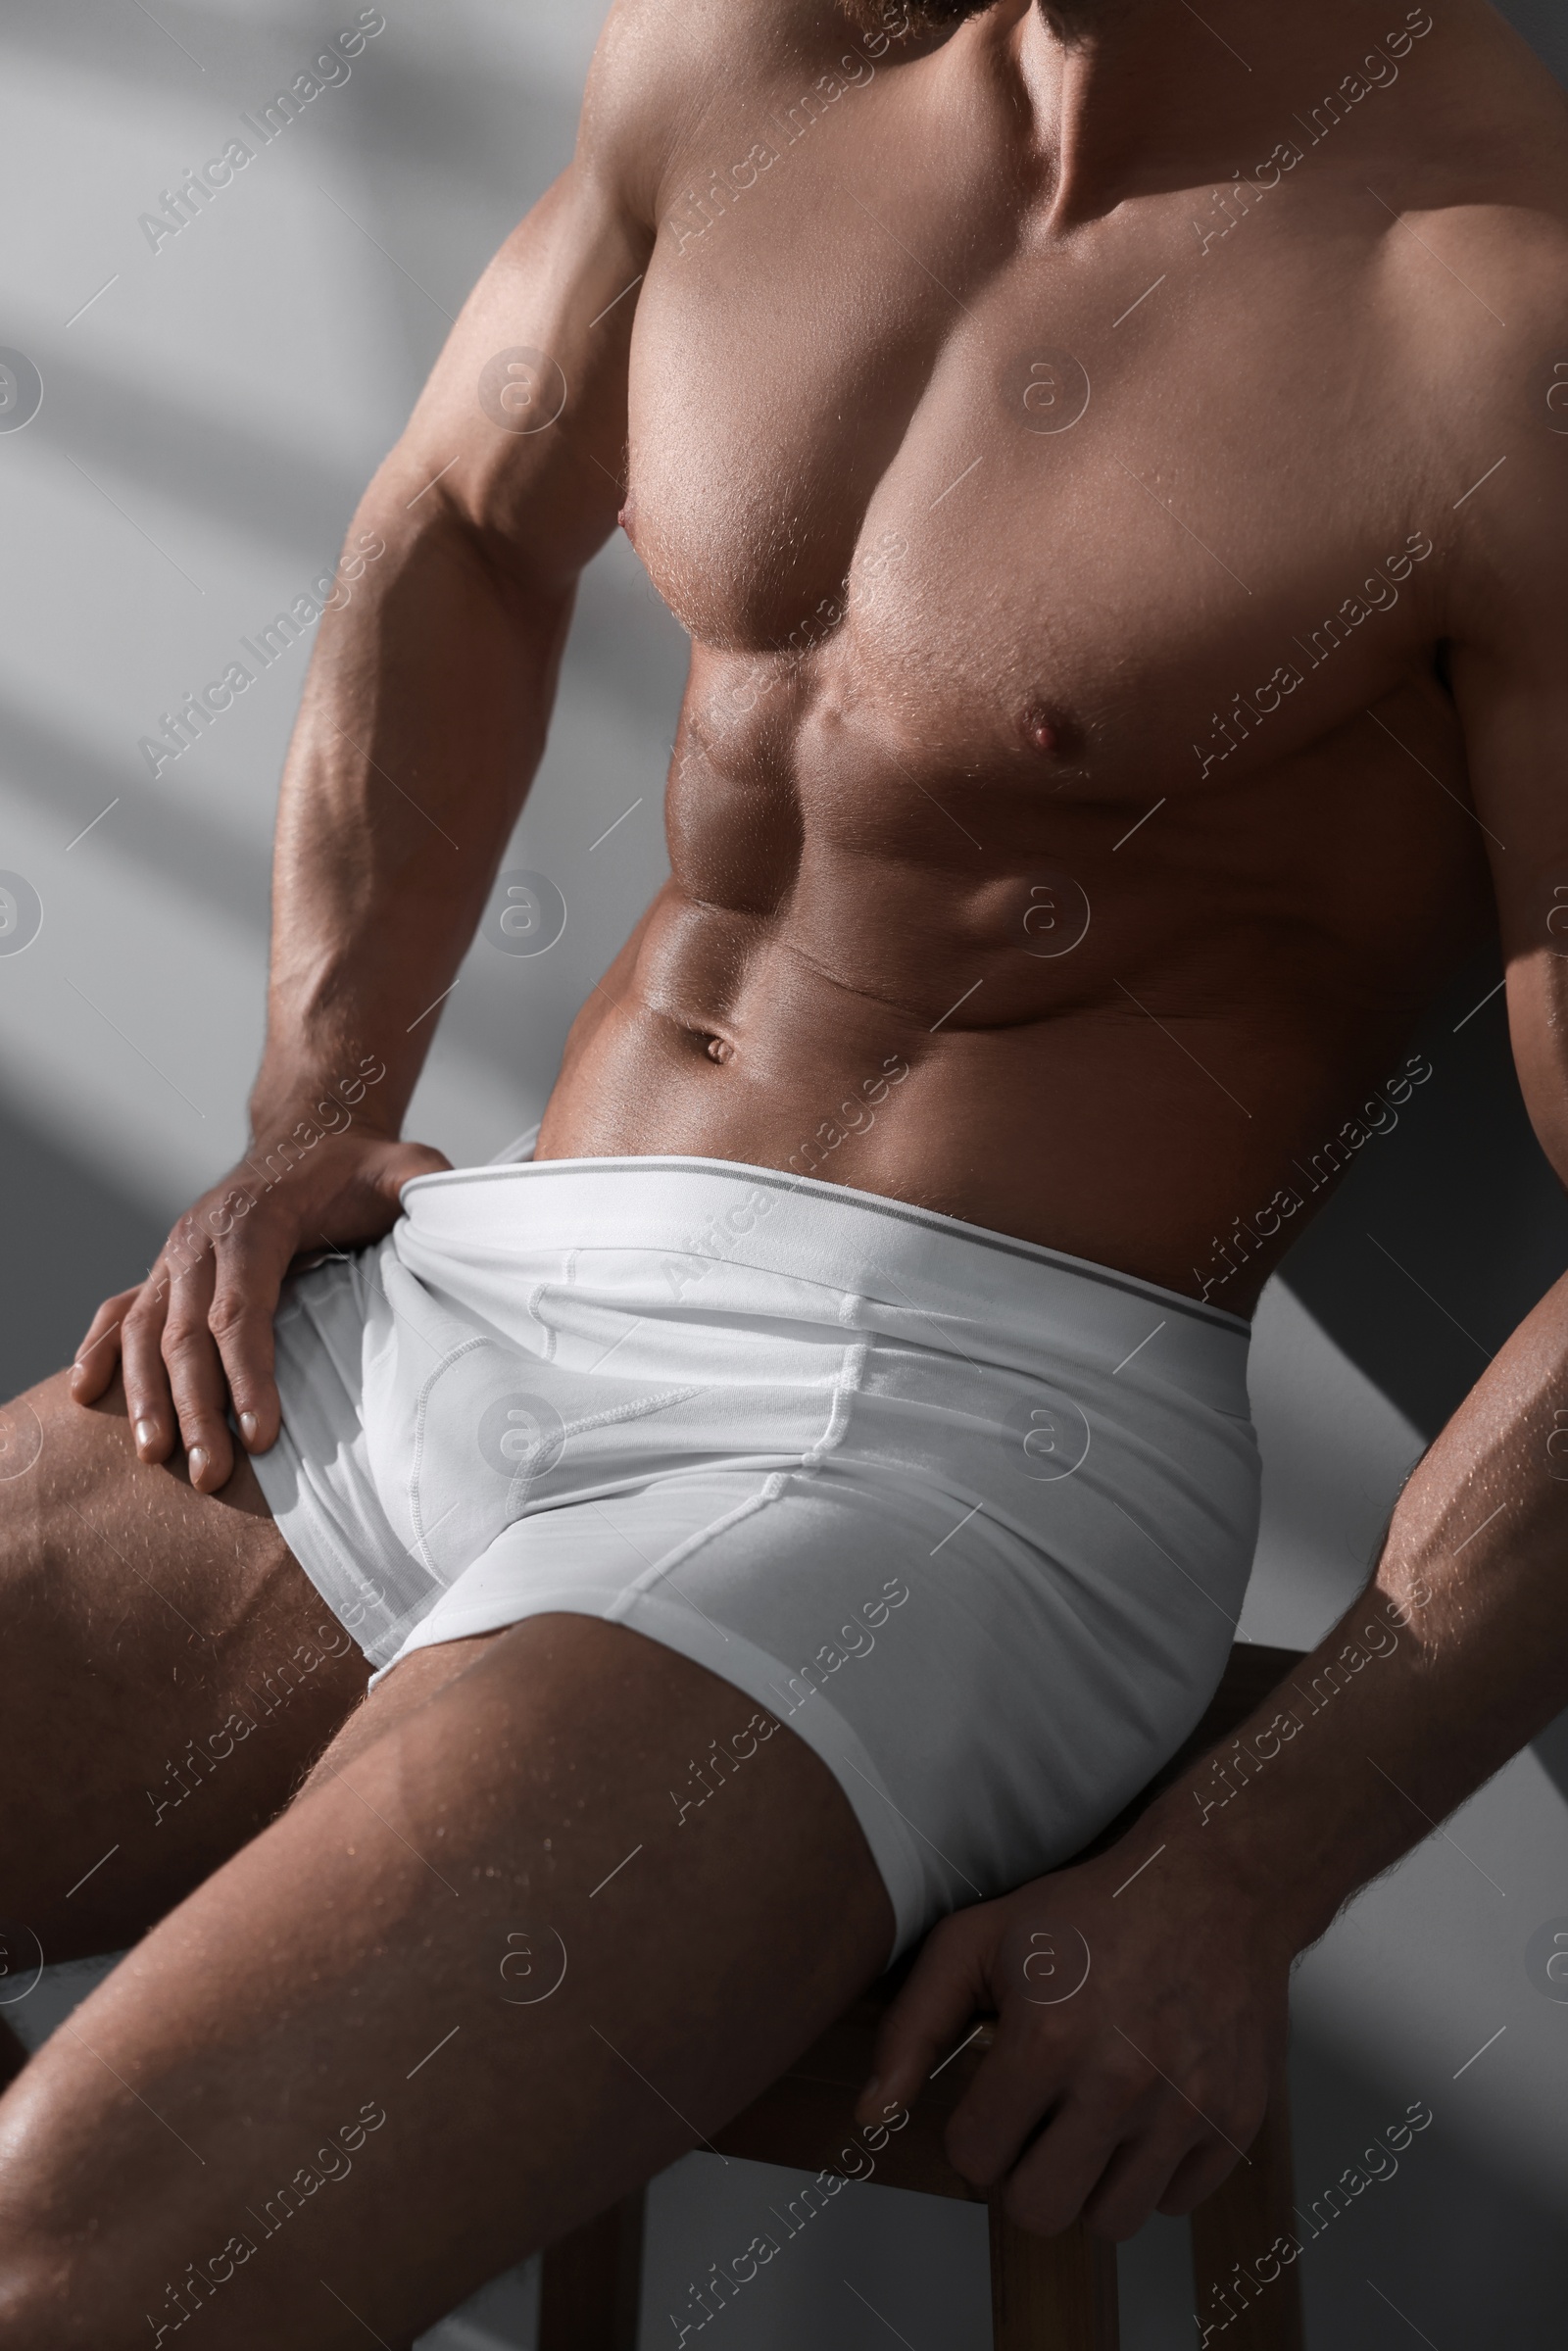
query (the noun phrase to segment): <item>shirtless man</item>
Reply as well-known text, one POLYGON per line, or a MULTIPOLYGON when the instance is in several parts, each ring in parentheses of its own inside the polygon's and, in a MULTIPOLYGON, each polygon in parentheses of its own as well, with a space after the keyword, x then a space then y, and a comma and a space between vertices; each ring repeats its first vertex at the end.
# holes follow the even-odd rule
MULTIPOLYGON (((576 158, 487 271, 354 523, 387 547, 322 627, 282 794, 270 1030, 248 1157, 182 1220, 148 1282, 104 1305, 74 1370, 11 1409, 5 1509, 6 1909, 53 1959, 141 1940, 0 2104, 0 2346, 116 2351, 196 2325, 222 2346, 404 2344, 478 2284, 710 2135, 927 1928, 862 2112, 909 2098, 985 2004, 1004 2027, 951 2129, 954 2161, 1045 2234, 1081 2216, 1114 2238, 1210 2192, 1255 2129, 1285 2030, 1288 1967, 1344 1903, 1568 1704, 1563 1509, 1545 1452, 1568 1383, 1568 1281, 1515 1334, 1404 1490, 1373 1587, 1306 1665, 1333 1704, 1264 1709, 1243 1736, 1266 1765, 1230 1804, 1195 1772, 1102 1860, 1058 1870, 1201 1712, 1241 1603, 1255 1505, 1242 1318, 1324 1189, 1331 1139, 1401 1058, 1416 1015, 1500 911, 1516 1060, 1542 1145, 1568 1176, 1558 906, 1567 891, 1568 115, 1549 76, 1481 2, 1100 0, 882 10, 879 0, 620 0, 596 57, 576 158), (577 1019, 531 1164, 461 1174, 399 1131, 440 998, 473 936, 542 744, 577 574, 620 520, 695 647, 667 802, 672 874, 577 1019), (1033 1999, 1030 1937, 1071 1929, 1094 1954, 1076 1999, 1033 1999)), ((513 928, 549 914, 518 883, 513 928)))

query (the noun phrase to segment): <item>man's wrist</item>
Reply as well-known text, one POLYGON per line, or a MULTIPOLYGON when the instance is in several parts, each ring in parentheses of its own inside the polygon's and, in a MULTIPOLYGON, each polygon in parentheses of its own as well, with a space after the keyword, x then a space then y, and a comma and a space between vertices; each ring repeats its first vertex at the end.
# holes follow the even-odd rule
POLYGON ((1435 1597, 1429 1561, 1392 1536, 1376 1582, 1359 1594, 1343 1619, 1243 1724, 1200 1757, 1161 1792, 1146 1819, 1200 1871, 1225 1882, 1233 1899, 1267 1913, 1298 1951, 1318 1938, 1356 1889, 1410 1846, 1420 1834, 1419 1817, 1369 1762, 1371 1748, 1417 1734, 1423 1746, 1430 1734, 1426 1614, 1435 1597))
POLYGON ((378 1054, 352 1049, 322 1054, 311 1064, 262 1070, 253 1092, 249 1108, 252 1144, 293 1135, 298 1127, 311 1127, 319 1135, 339 1131, 353 1123, 393 1140, 399 1134, 403 1105, 387 1088, 388 1066, 378 1054))
POLYGON ((1359 1884, 1331 1829, 1332 1788, 1296 1786, 1256 1791, 1249 1805, 1244 1788, 1236 1788, 1237 1802, 1214 1803, 1212 1774, 1217 1757, 1206 1757, 1157 1797, 1134 1833, 1152 1851, 1160 1846, 1182 1871, 1209 1883, 1216 1899, 1238 1916, 1250 1919, 1260 1940, 1277 1945, 1289 1960, 1319 1937, 1359 1884))

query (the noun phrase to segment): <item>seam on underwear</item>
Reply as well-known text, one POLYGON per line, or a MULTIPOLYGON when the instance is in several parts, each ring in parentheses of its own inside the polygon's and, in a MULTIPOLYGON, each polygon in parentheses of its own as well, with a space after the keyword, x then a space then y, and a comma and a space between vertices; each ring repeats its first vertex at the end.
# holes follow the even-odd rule
MULTIPOLYGON (((649 1397, 627 1399, 617 1406, 562 1424, 562 1450, 571 1439, 601 1428, 634 1421, 704 1393, 700 1387, 688 1387, 661 1393, 649 1397)), ((535 1480, 550 1473, 546 1470, 520 1473, 512 1480, 507 1498, 507 1527, 529 1515, 528 1507, 535 1480)))
MULTIPOLYGON (((417 1402, 409 1492, 411 1517, 416 1538, 418 1562, 435 1580, 441 1592, 451 1589, 451 1582, 435 1563, 429 1549, 429 1538, 451 1513, 450 1508, 427 1534, 423 1523, 418 1482, 422 1466, 428 1398, 435 1385, 455 1363, 475 1347, 495 1346, 492 1340, 478 1334, 452 1351, 425 1380, 417 1402)), ((627 1399, 614 1406, 562 1423, 562 1444, 598 1429, 641 1419, 705 1393, 701 1386, 690 1385, 627 1399)), ((505 1501, 507 1526, 525 1516, 534 1485, 541 1472, 520 1472, 512 1479, 505 1501)))
MULTIPOLYGON (((609 1426, 634 1421, 704 1393, 701 1387, 691 1386, 641 1397, 634 1397, 600 1412, 561 1423, 563 1451, 572 1438, 609 1426)), ((508 1527, 526 1516, 533 1487, 539 1478, 550 1475, 548 1470, 520 1472, 510 1483, 506 1506, 508 1527)))
POLYGON ((819 1467, 825 1455, 841 1447, 847 1432, 850 1398, 860 1392, 865 1359, 870 1346, 870 1339, 862 1338, 846 1347, 834 1388, 826 1426, 821 1436, 801 1459, 801 1469, 808 1473, 819 1467))
POLYGON ((658 1393, 651 1396, 629 1399, 595 1414, 562 1423, 564 1440, 601 1428, 648 1416, 657 1411, 710 1392, 701 1385, 691 1385, 658 1393))
MULTIPOLYGON (((542 1301, 550 1289, 575 1287, 576 1261, 580 1251, 574 1247, 566 1255, 566 1280, 559 1284, 542 1281, 533 1288, 528 1300, 528 1311, 539 1327, 549 1335, 544 1360, 556 1363, 560 1361, 558 1345, 561 1330, 543 1310, 542 1301)), ((630 1318, 617 1340, 587 1368, 589 1377, 597 1370, 599 1363, 607 1359, 648 1317, 640 1314, 630 1318)), ((618 1311, 625 1322, 624 1310, 612 1305, 604 1310, 613 1315, 618 1311)), ((592 1311, 594 1300, 585 1301, 592 1311)))
POLYGON ((621 1603, 647 1595, 712 1539, 782 1496, 790 1472, 771 1472, 760 1490, 691 1535, 686 1537, 630 1583, 621 1592, 621 1603))
POLYGON ((624 1403, 612 1403, 600 1413, 588 1413, 586 1420, 562 1420, 562 1437, 588 1437, 589 1430, 612 1430, 619 1420, 647 1420, 649 1413, 662 1413, 668 1403, 685 1403, 693 1396, 708 1395, 706 1387, 663 1387, 656 1396, 627 1396, 624 1403))
POLYGON ((418 1627, 454 1587, 440 1583, 434 1590, 405 1609, 380 1633, 376 1635, 372 1646, 364 1650, 367 1657, 380 1670, 393 1659, 411 1633, 418 1627), (386 1657, 378 1660, 373 1652, 389 1641, 393 1644, 386 1657))
POLYGON ((528 1316, 545 1335, 546 1342, 541 1361, 556 1362, 557 1356, 558 1329, 540 1310, 540 1302, 549 1285, 542 1279, 533 1289, 527 1298, 525 1311, 528 1316))

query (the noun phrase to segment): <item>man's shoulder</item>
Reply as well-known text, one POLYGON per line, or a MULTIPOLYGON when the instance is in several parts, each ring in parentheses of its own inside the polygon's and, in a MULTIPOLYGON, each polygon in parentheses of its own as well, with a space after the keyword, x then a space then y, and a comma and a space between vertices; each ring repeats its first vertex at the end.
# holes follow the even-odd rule
POLYGON ((1423 216, 1494 279, 1496 292, 1513 298, 1524 327, 1539 304, 1562 303, 1568 277, 1568 94, 1534 52, 1505 24, 1494 18, 1459 48, 1431 95, 1414 116, 1415 139, 1405 154, 1399 214, 1419 227, 1423 216))
POLYGON ((584 102, 579 157, 593 167, 610 171, 636 191, 639 211, 654 218, 668 174, 685 167, 704 139, 742 122, 754 111, 839 73, 869 79, 883 58, 892 63, 909 37, 907 21, 896 5, 887 10, 887 28, 869 36, 854 27, 837 0, 614 0, 601 33, 584 102))
POLYGON ((1388 223, 1382 251, 1383 284, 1395 291, 1388 315, 1403 374, 1406 412, 1420 421, 1430 478, 1444 487, 1451 520, 1450 615, 1457 633, 1501 644, 1549 628, 1558 637, 1568 614, 1568 109, 1548 133, 1463 157, 1449 186, 1414 187, 1388 223))
MULTIPOLYGON (((1547 431, 1546 394, 1559 362, 1568 367, 1568 96, 1545 68, 1500 21, 1460 51, 1397 127, 1390 116, 1390 144, 1367 166, 1346 157, 1346 198, 1377 223, 1378 315, 1395 350, 1424 385, 1440 438, 1446 421, 1466 433, 1481 422, 1547 431)), ((1553 427, 1568 426, 1552 407, 1553 427)))
MULTIPOLYGON (((1500 449, 1517 447, 1537 475, 1543 463, 1568 455, 1558 437, 1568 432, 1568 158, 1558 174, 1499 172, 1456 188, 1442 200, 1407 202, 1390 214, 1383 245, 1385 283, 1397 288, 1398 344, 1427 389, 1434 418, 1467 444, 1480 429, 1493 431, 1500 449)), ((1552 463, 1548 470, 1568 487, 1568 469, 1552 463)))

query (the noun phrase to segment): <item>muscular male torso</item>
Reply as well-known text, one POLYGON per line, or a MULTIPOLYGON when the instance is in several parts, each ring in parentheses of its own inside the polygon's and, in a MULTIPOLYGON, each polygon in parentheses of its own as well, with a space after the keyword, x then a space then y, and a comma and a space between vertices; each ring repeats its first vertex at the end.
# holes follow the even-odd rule
MULTIPOLYGON (((1474 483, 1539 422, 1543 391, 1499 330, 1533 220, 1564 218, 1555 88, 1490 12, 1374 11, 1328 72, 1325 46, 1261 62, 1247 103, 1256 135, 1218 146, 1202 185, 1152 151, 1114 162, 1117 201, 1074 156, 1059 55, 1023 0, 1008 0, 945 40, 894 40, 873 68, 829 8, 737 9, 736 38, 687 104, 658 172, 659 236, 635 304, 625 529, 695 650, 668 780, 669 879, 575 1025, 539 1155, 679 1151, 768 1164, 921 1203, 1245 1310, 1325 1189, 1331 1138, 1405 1057, 1414 1021, 1492 921, 1487 829, 1472 805, 1447 661, 1474 483), (1495 139, 1471 102, 1483 70, 1510 123, 1495 139)), ((1244 78, 1219 46, 1212 73, 1244 78)))

